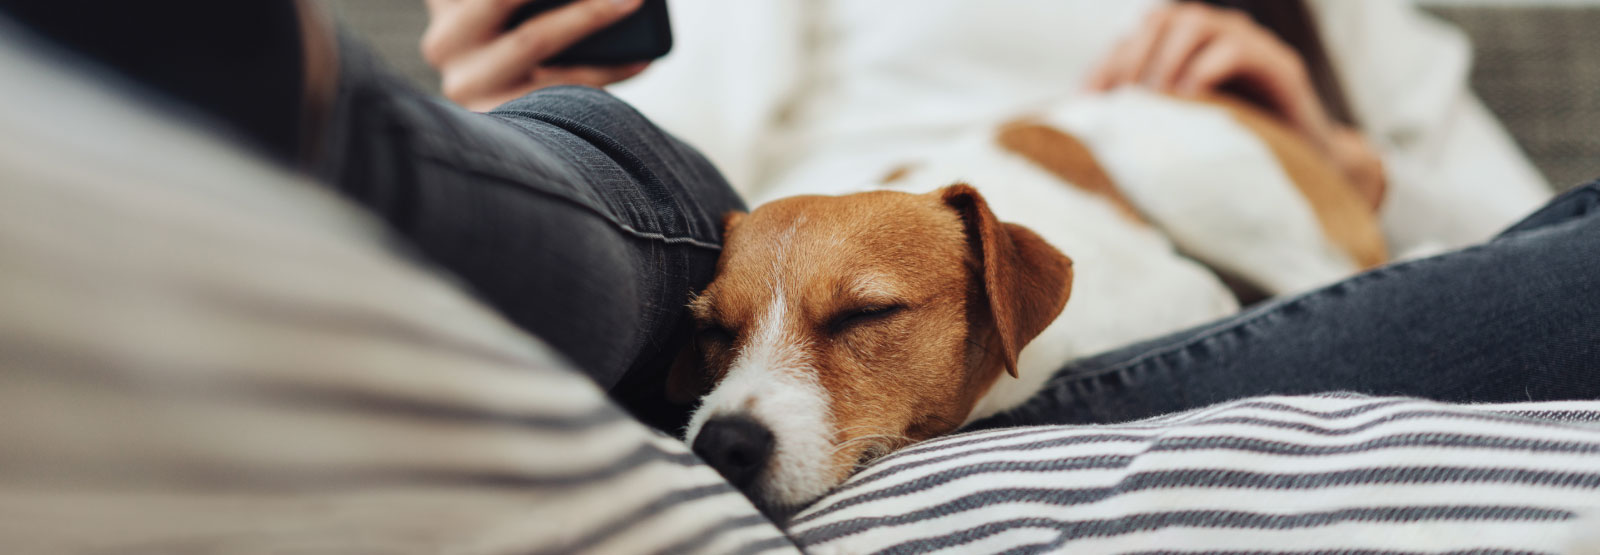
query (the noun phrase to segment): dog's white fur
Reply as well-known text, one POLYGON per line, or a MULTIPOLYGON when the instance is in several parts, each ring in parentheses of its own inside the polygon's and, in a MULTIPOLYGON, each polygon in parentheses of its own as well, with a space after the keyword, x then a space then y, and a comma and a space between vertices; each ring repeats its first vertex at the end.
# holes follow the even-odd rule
POLYGON ((1121 190, 1185 252, 1279 294, 1306 290, 1357 271, 1358 266, 1345 252, 1327 240, 1311 205, 1292 183, 1267 146, 1243 128, 1231 114, 1212 106, 1180 101, 1136 90, 1062 106, 1048 114, 1051 122, 1081 138, 1097 153, 1099 162, 1114 176, 1121 190))
POLYGON ((686 440, 691 446, 707 421, 715 417, 742 415, 755 419, 771 431, 775 440, 771 462, 757 486, 762 498, 784 507, 796 507, 824 494, 834 479, 831 467, 833 427, 829 412, 829 394, 818 383, 801 336, 788 331, 788 300, 780 285, 775 285, 774 299, 759 320, 756 336, 738 354, 727 375, 714 391, 702 399, 688 426, 686 440))
POLYGON ((1154 229, 1124 218, 1107 199, 1063 182, 1030 161, 997 145, 993 130, 978 133, 964 143, 935 154, 888 188, 920 192, 963 180, 979 188, 997 217, 1032 229, 1075 261, 1074 295, 1061 316, 1021 352, 1018 379, 1001 378, 969 416, 968 422, 1017 406, 1038 390, 1067 361, 1218 318, 1238 310, 1234 297, 1211 271, 1177 253, 1181 250, 1256 283, 1275 294, 1302 291, 1358 271, 1356 263, 1325 236, 1312 209, 1264 142, 1222 109, 1129 89, 1109 95, 1081 98, 1054 106, 1039 115, 1040 121, 1076 136, 1087 146, 1131 202, 1155 225, 1154 229))

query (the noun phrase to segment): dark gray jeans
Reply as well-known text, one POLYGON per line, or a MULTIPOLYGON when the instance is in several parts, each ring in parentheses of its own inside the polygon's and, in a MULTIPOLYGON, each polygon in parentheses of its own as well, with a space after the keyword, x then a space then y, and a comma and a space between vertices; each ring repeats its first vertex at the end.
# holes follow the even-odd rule
POLYGON ((1600 181, 1568 192, 1487 243, 1438 256, 1380 267, 1313 292, 1268 303, 1224 320, 1068 364, 1031 400, 1013 411, 973 424, 977 428, 1036 424, 1107 423, 1133 420, 1255 395, 1350 391, 1376 395, 1401 395, 1464 403, 1600 399, 1600 181))
POLYGON ((710 281, 720 249, 722 216, 745 206, 706 158, 656 127, 628 105, 595 88, 559 87, 537 91, 486 114, 473 113, 420 93, 385 70, 362 47, 345 44, 342 89, 330 132, 325 180, 384 219, 422 258, 452 273, 513 323, 546 341, 641 418, 669 430, 679 426, 687 407, 666 406, 662 395, 665 371, 688 339, 687 301, 710 281))

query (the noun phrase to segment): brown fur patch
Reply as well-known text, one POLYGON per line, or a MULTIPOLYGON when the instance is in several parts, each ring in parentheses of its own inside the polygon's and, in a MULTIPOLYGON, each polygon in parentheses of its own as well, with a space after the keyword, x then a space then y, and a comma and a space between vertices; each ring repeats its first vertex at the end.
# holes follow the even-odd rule
POLYGON ((986 295, 988 318, 997 335, 1005 368, 1014 378, 1017 374, 1016 361, 1022 347, 1044 330, 1064 308, 1070 295, 1073 273, 1072 260, 1052 247, 1034 232, 1024 227, 999 221, 976 190, 964 183, 944 188, 941 195, 945 203, 962 215, 969 241, 982 263, 982 285, 986 295))
POLYGON ((1086 191, 1106 198, 1127 218, 1142 225, 1147 223, 1098 162, 1091 151, 1075 136, 1040 122, 1025 119, 1011 122, 1001 126, 996 139, 1000 146, 1025 158, 1066 182, 1086 191))
POLYGON ((1363 269, 1374 267, 1387 261, 1390 255, 1378 221, 1369 204, 1351 184, 1345 174, 1300 135, 1277 118, 1255 105, 1230 97, 1218 95, 1199 99, 1201 103, 1218 106, 1230 112, 1234 118, 1260 138, 1271 150, 1291 180, 1311 206, 1325 235, 1349 255, 1363 269))

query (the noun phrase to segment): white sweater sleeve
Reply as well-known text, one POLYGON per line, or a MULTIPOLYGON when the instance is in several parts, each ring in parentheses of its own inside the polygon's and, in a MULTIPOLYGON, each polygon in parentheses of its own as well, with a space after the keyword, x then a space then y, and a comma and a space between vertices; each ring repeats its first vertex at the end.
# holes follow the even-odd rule
POLYGON ((1551 195, 1550 189, 1504 130, 1467 87, 1472 53, 1467 38, 1458 30, 1423 13, 1411 3, 1388 0, 1312 0, 1311 5, 1332 62, 1340 76, 1353 112, 1367 137, 1382 154, 1388 177, 1388 192, 1380 217, 1396 254, 1455 247, 1482 241, 1533 210, 1551 195))
POLYGON ((721 170, 735 188, 748 196, 770 130, 804 78, 808 62, 806 35, 813 6, 801 0, 672 0, 671 13, 675 45, 672 52, 636 78, 609 88, 610 92, 633 105, 655 123, 699 149, 721 170))

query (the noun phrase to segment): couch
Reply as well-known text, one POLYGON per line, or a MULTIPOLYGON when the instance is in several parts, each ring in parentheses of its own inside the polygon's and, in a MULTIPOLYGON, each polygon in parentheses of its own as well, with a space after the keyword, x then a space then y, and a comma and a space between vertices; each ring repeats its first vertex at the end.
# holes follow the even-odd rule
POLYGON ((166 107, 124 93, 100 76, 80 74, 63 57, 29 48, 22 33, 0 24, 0 64, 14 77, 0 82, 0 289, 0 551, 24 553, 328 552, 333 553, 675 553, 1004 551, 1145 552, 1288 549, 1351 553, 1460 551, 1593 553, 1600 549, 1600 405, 1579 402, 1455 407, 1419 400, 1336 394, 1249 400, 1115 426, 1030 428, 963 434, 926 442, 881 460, 782 527, 770 521, 677 441, 634 422, 546 348, 497 317, 447 277, 397 249, 381 225, 326 190, 208 134, 166 107))

